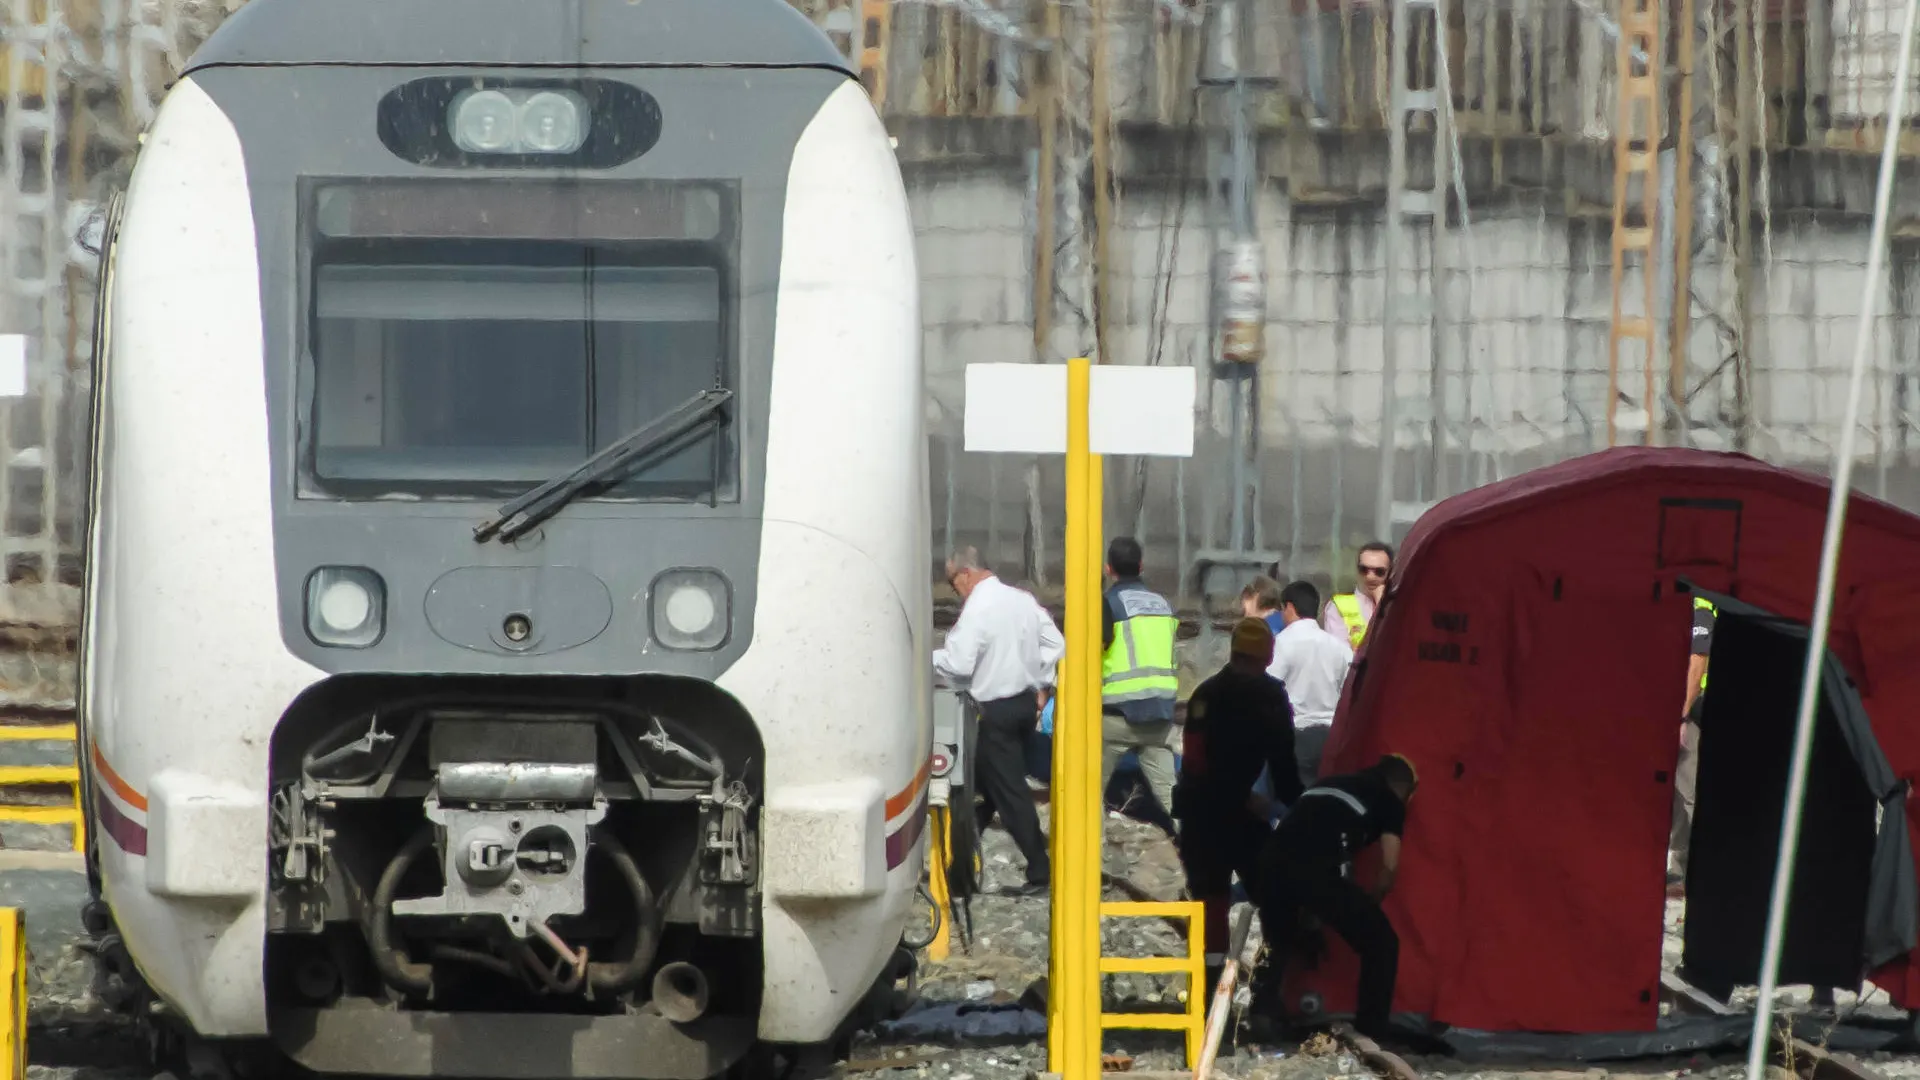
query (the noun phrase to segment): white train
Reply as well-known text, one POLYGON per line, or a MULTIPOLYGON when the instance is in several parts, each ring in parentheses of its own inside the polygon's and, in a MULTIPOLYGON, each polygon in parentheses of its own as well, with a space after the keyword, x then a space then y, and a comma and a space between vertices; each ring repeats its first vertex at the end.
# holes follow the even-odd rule
POLYGON ((200 1039, 273 1049, 320 1073, 500 1077, 709 1077, 757 1060, 753 1047, 829 1044, 890 988, 922 863, 929 748, 929 529, 917 287, 908 206, 889 141, 866 94, 822 34, 780 0, 254 0, 214 34, 164 99, 103 245, 81 706, 95 902, 87 912, 122 995, 200 1039))

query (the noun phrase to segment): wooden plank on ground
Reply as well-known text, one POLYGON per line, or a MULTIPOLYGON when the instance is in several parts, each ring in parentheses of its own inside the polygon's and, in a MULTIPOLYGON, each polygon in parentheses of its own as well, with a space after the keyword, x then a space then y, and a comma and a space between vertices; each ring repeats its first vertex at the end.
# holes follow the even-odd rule
POLYGON ((1722 1017, 1735 1015, 1733 1009, 1688 983, 1676 973, 1663 970, 1661 978, 1663 998, 1672 1003, 1676 1009, 1692 1013, 1722 1017))
POLYGON ((1387 1080, 1420 1080, 1420 1075, 1397 1055, 1383 1049, 1372 1040, 1353 1029, 1351 1025, 1342 1023, 1334 1026, 1334 1034, 1345 1044, 1366 1064, 1387 1080))
POLYGON ((1852 1056, 1828 1050, 1797 1037, 1790 1037, 1778 1051, 1790 1069, 1806 1080, 1886 1080, 1883 1074, 1852 1056))

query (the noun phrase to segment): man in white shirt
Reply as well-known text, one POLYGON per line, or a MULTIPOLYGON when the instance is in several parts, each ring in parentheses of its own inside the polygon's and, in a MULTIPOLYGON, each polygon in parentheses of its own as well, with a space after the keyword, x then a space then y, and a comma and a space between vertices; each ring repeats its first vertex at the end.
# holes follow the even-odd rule
POLYGON ((1042 692, 1054 685, 1057 663, 1064 653, 1064 640, 1053 619, 1031 594, 1003 583, 984 566, 976 549, 966 546, 946 561, 948 581, 963 601, 962 612, 931 659, 936 673, 970 693, 979 710, 978 740, 972 756, 977 785, 1026 859, 1027 886, 1020 893, 1044 892, 1051 880, 1048 848, 1026 778, 1025 746, 1036 726, 1042 692))
POLYGON ((1329 632, 1312 616, 1321 609, 1318 591, 1309 581, 1294 581, 1280 592, 1283 627, 1275 642, 1274 659, 1267 672, 1284 683, 1294 710, 1296 756, 1303 785, 1311 787, 1318 778, 1320 759, 1354 654, 1349 643, 1329 632))

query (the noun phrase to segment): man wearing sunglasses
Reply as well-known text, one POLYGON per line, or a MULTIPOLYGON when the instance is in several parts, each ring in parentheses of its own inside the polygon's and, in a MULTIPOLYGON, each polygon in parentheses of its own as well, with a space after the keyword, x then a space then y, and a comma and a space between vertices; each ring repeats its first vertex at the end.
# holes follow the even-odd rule
POLYGON ((1360 586, 1352 593, 1334 595, 1326 606, 1322 615, 1322 626, 1328 634, 1348 640, 1351 647, 1356 650, 1360 647, 1377 606, 1383 596, 1394 559, 1393 547, 1382 541, 1371 541, 1359 550, 1357 568, 1360 586))

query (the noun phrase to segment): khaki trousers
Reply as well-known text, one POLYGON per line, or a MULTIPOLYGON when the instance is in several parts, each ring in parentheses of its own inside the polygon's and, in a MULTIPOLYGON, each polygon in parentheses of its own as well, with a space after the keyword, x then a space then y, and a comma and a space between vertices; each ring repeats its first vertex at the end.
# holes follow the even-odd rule
POLYGON ((1173 750, 1174 724, 1170 721, 1134 725, 1118 715, 1102 714, 1103 740, 1101 790, 1103 797, 1120 759, 1129 750, 1134 750, 1147 783, 1164 811, 1170 815, 1176 768, 1173 750))
POLYGON ((1674 775, 1674 797, 1670 847, 1673 871, 1681 877, 1685 876, 1689 851, 1691 824, 1694 806, 1698 761, 1699 727, 1690 719, 1682 723, 1681 748, 1674 775))

